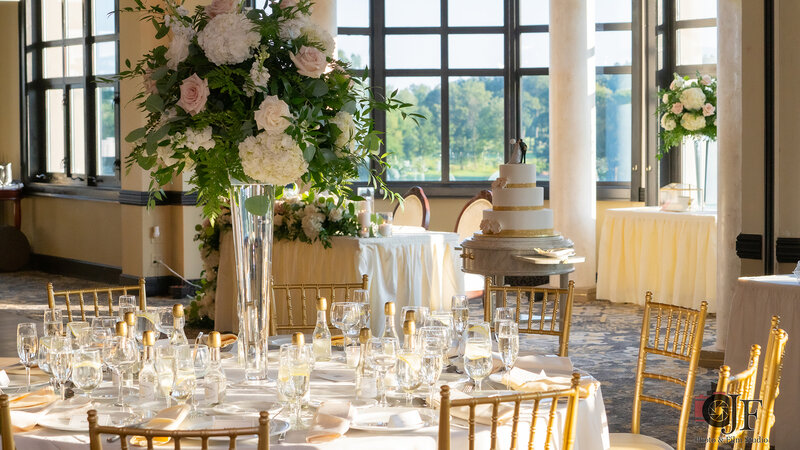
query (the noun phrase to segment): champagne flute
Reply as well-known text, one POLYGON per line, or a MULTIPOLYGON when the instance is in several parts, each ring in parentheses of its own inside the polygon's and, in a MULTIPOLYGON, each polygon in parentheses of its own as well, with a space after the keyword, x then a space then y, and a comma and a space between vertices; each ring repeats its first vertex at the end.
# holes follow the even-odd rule
POLYGON ((103 377, 101 356, 101 352, 96 349, 85 349, 75 353, 73 357, 72 372, 72 381, 74 385, 85 393, 91 404, 91 392, 97 388, 102 382, 103 377))
POLYGON ((423 336, 422 347, 422 369, 420 374, 422 381, 428 385, 428 394, 427 403, 431 409, 432 417, 436 417, 434 403, 435 386, 440 376, 443 369, 443 361, 440 355, 440 343, 438 339, 423 336))
POLYGON ((38 340, 36 327, 36 323, 19 323, 17 329, 17 351, 21 364, 25 367, 26 375, 26 390, 30 392, 30 369, 36 361, 38 350, 38 340))
POLYGON ((465 344, 464 361, 464 368, 467 375, 473 380, 477 392, 481 392, 481 386, 482 380, 490 374, 492 367, 492 349, 490 328, 488 322, 470 322, 464 333, 465 344))
POLYGON ((519 350, 519 340, 518 323, 515 321, 502 321, 497 324, 498 347, 504 367, 506 380, 506 385, 509 390, 508 381, 510 370, 514 365, 518 356, 519 350))
POLYGON ((417 352, 404 350, 398 353, 397 358, 397 378, 398 386, 403 390, 407 407, 411 407, 412 394, 421 384, 422 380, 421 375, 421 371, 423 362, 421 357, 417 352))
POLYGON ((353 292, 353 297, 352 301, 361 305, 361 322, 358 326, 358 330, 365 327, 370 328, 371 318, 371 306, 369 298, 369 291, 365 289, 355 289, 353 292))
POLYGON ((55 335, 59 336, 63 335, 63 325, 62 314, 60 310, 54 309, 48 309, 44 311, 43 319, 44 325, 44 336, 50 336, 55 335))
POLYGON ((343 343, 343 348, 346 349, 348 337, 347 336, 353 333, 351 330, 357 327, 361 322, 361 309, 360 305, 354 302, 334 302, 331 308, 331 321, 333 325, 341 331, 344 338, 343 343))
POLYGON ((279 370, 277 383, 279 392, 288 402, 290 409, 290 415, 293 428, 298 429, 303 427, 300 404, 302 399, 309 390, 310 380, 310 361, 312 358, 304 346, 299 346, 292 344, 283 344, 280 349, 279 370))
POLYGON ((494 326, 493 328, 495 340, 499 339, 498 338, 498 324, 502 321, 516 321, 516 309, 513 307, 499 307, 495 309, 493 324, 494 326))
POLYGON ((51 371, 49 365, 47 361, 47 356, 49 351, 52 346, 53 340, 55 336, 41 336, 39 340, 37 356, 37 362, 39 367, 45 374, 51 375, 51 371))
POLYGON ((193 397, 194 390, 196 386, 196 380, 194 364, 190 345, 179 345, 174 348, 174 376, 170 394, 171 398, 175 400, 180 404, 185 404, 190 397, 193 397))
POLYGON ((68 338, 64 337, 58 337, 54 339, 53 346, 48 354, 48 362, 54 381, 59 387, 61 395, 61 401, 65 400, 65 384, 69 379, 71 374, 73 353, 72 347, 68 338))
POLYGON ((161 307, 156 310, 155 315, 156 313, 155 321, 156 325, 156 329, 168 337, 172 334, 174 326, 174 319, 171 307, 161 307))
POLYGON ((369 340, 366 347, 367 355, 366 361, 374 368, 377 374, 377 387, 379 398, 379 404, 382 408, 387 406, 386 393, 386 383, 385 379, 388 371, 396 366, 397 360, 397 354, 400 347, 396 338, 373 338, 369 340))
POLYGON ((108 363, 112 371, 116 372, 118 379, 118 399, 114 406, 127 407, 124 399, 123 392, 124 378, 126 373, 135 365, 138 360, 138 351, 136 347, 135 341, 123 336, 117 336, 112 339, 110 350, 108 363))
POLYGON ((447 327, 435 325, 428 325, 419 329, 419 342, 423 344, 429 341, 430 346, 435 346, 438 350, 442 360, 442 364, 445 364, 446 353, 451 341, 449 339, 450 334, 447 327))
POLYGON ((175 356, 173 346, 165 346, 159 347, 157 346, 155 350, 156 354, 155 363, 155 368, 158 379, 158 393, 166 399, 167 407, 169 407, 171 398, 170 395, 172 386, 174 379, 174 364, 175 356))

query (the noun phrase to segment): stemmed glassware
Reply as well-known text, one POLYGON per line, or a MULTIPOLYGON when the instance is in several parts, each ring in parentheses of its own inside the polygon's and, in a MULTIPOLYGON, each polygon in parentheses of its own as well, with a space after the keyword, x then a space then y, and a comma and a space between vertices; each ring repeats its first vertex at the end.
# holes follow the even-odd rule
POLYGON ((156 310, 156 315, 155 319, 156 329, 168 337, 171 335, 174 327, 174 319, 171 307, 161 307, 156 310))
MULTIPOLYGON (((195 377, 198 381, 204 377, 208 372, 210 367, 211 361, 210 351, 207 345, 196 345, 193 350, 193 361, 195 377)), ((192 414, 197 415, 196 405, 198 405, 193 395, 192 397, 192 414)))
POLYGON ((175 400, 180 404, 186 403, 193 395, 196 385, 195 366, 190 345, 181 345, 174 348, 174 376, 170 394, 171 398, 175 400))
POLYGON ((53 342, 47 357, 49 366, 53 379, 58 386, 61 394, 61 400, 65 400, 65 384, 69 379, 71 374, 72 368, 73 350, 69 338, 65 337, 54 337, 53 342))
POLYGON ((361 322, 361 308, 360 304, 353 302, 334 302, 331 308, 331 321, 334 326, 340 330, 345 338, 343 346, 346 350, 348 338, 354 335, 354 330, 357 334, 358 327, 361 322))
POLYGON ((155 368, 158 379, 158 385, 157 387, 159 394, 165 398, 168 408, 170 405, 170 395, 174 378, 175 349, 170 346, 164 346, 160 347, 156 346, 155 351, 156 355, 155 362, 155 368))
POLYGON ((488 322, 469 322, 467 328, 464 333, 465 344, 464 359, 464 368, 467 375, 474 381, 477 392, 481 390, 481 386, 482 380, 490 374, 492 367, 492 353, 491 332, 488 322))
POLYGON ((365 289, 354 289, 353 292, 352 301, 361 305, 361 322, 358 326, 358 330, 365 327, 369 328, 371 319, 371 306, 369 298, 369 291, 365 289))
POLYGON ((451 300, 451 311, 453 318, 453 325, 456 336, 460 343, 464 331, 469 320, 469 310, 466 296, 460 295, 454 295, 451 300))
POLYGON ((118 301, 118 315, 120 319, 124 321, 125 315, 128 312, 134 312, 135 314, 137 308, 136 303, 136 297, 131 295, 120 295, 118 301))
POLYGON ((429 314, 429 308, 424 306, 416 306, 412 305, 402 307, 401 311, 402 315, 401 316, 402 320, 406 320, 406 315, 408 311, 415 311, 415 329, 420 330, 426 323, 427 318, 429 314))
MULTIPOLYGON (((435 392, 435 386, 440 376, 443 369, 443 361, 440 355, 441 352, 439 339, 434 337, 426 337, 423 334, 421 347, 422 353, 422 369, 420 374, 422 380, 428 387, 428 395, 427 402, 433 413, 434 407, 433 403, 435 392)), ((431 415, 435 418, 435 412, 431 415)))
POLYGON ((75 386, 83 391, 91 402, 91 392, 97 388, 102 382, 103 376, 101 356, 100 350, 94 349, 84 349, 75 353, 73 357, 72 370, 72 381, 75 386))
POLYGON ((377 376, 377 389, 379 397, 379 405, 383 407, 387 407, 386 392, 386 383, 385 379, 388 371, 396 366, 397 362, 397 355, 400 347, 397 339, 393 338, 371 338, 366 345, 366 362, 375 369, 377 376))
POLYGON ((93 328, 105 328, 109 330, 109 332, 113 334, 115 327, 116 323, 119 319, 117 317, 105 316, 99 316, 91 319, 90 326, 93 328))
POLYGON ((63 325, 62 314, 60 310, 54 309, 48 309, 44 311, 43 319, 44 327, 44 336, 51 336, 55 335, 59 336, 63 335, 63 325))
POLYGON ((47 361, 47 357, 53 342, 54 336, 43 336, 39 338, 37 357, 37 363, 40 370, 47 374, 51 376, 51 373, 49 365, 47 361))
POLYGON ((290 410, 290 419, 292 423, 292 427, 296 429, 303 428, 301 413, 301 402, 309 389, 311 366, 311 362, 314 356, 305 347, 292 344, 283 344, 280 349, 279 370, 277 382, 279 392, 287 400, 290 410))
POLYGON ((25 367, 26 375, 26 390, 30 391, 30 368, 35 364, 38 351, 38 347, 39 341, 37 335, 36 323, 19 323, 17 329, 17 336, 16 341, 18 354, 21 364, 25 367))
POLYGON ((123 394, 123 388, 125 375, 134 365, 138 360, 138 350, 134 341, 122 336, 118 336, 111 339, 104 344, 104 350, 108 358, 104 358, 106 363, 110 368, 118 376, 118 398, 116 406, 125 407, 126 405, 123 394))
POLYGON ((413 392, 421 385, 422 380, 421 373, 423 362, 420 354, 413 350, 402 350, 397 355, 397 367, 396 372, 398 385, 404 393, 407 408, 411 406, 413 392))
POLYGON ((497 323, 498 350, 499 350, 506 375, 507 380, 506 384, 508 388, 508 374, 515 363, 519 352, 519 340, 518 323, 515 321, 501 321, 497 323))
POLYGON ((509 321, 516 322, 516 309, 513 307, 499 307, 495 309, 493 321, 493 328, 495 340, 499 339, 498 338, 498 324, 503 321, 509 321))

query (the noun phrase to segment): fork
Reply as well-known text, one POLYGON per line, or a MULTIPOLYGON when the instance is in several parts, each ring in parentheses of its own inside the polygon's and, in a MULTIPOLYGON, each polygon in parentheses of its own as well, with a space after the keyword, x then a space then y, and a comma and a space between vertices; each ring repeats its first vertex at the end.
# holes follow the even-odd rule
POLYGON ((462 391, 463 393, 468 394, 472 392, 475 388, 475 385, 473 381, 472 383, 466 384, 463 386, 462 391))

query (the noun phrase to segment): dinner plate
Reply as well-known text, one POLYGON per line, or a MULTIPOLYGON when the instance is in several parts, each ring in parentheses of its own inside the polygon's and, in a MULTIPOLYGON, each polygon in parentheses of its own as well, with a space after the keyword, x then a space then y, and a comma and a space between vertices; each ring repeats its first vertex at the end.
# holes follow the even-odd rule
MULTIPOLYGON (((89 425, 87 419, 87 414, 84 410, 79 412, 72 410, 67 411, 61 410, 57 412, 52 412, 43 416, 38 419, 37 424, 45 428, 61 431, 74 432, 88 432, 89 425)), ((120 421, 133 418, 132 413, 120 412, 98 412, 98 423, 105 426, 114 425, 120 421)))
POLYGON ((339 382, 355 382, 355 373, 354 369, 323 369, 321 370, 316 370, 312 373, 314 377, 323 379, 328 381, 339 382))
MULTIPOLYGON (((26 376, 23 374, 7 374, 10 382, 8 386, 2 386, 3 392, 10 394, 25 393, 27 386, 26 376)), ((36 375, 32 374, 30 387, 31 391, 37 390, 49 384, 49 377, 46 375, 36 375)))
POLYGON ((378 408, 365 411, 361 411, 357 414, 355 419, 350 426, 351 429, 374 432, 399 432, 416 430, 426 426, 425 421, 421 419, 419 423, 402 427, 391 427, 389 424, 390 417, 395 414, 399 414, 404 412, 413 410, 420 411, 419 409, 413 408, 378 408))
MULTIPOLYGON (((218 429, 254 427, 258 425, 258 419, 254 418, 250 418, 238 419, 226 417, 222 418, 205 416, 192 419, 188 419, 182 423, 179 429, 184 430, 218 429)), ((269 436, 274 436, 289 431, 290 425, 286 420, 280 419, 270 419, 269 424, 269 436)), ((229 437, 225 436, 214 436, 209 438, 210 441, 222 441, 229 442, 229 437)), ((237 437, 237 440, 248 439, 254 439, 257 435, 243 435, 237 437)))
POLYGON ((260 411, 267 411, 271 414, 280 410, 281 408, 280 404, 272 402, 242 401, 236 401, 236 403, 224 403, 213 408, 212 409, 215 413, 225 415, 237 415, 258 416, 260 411))

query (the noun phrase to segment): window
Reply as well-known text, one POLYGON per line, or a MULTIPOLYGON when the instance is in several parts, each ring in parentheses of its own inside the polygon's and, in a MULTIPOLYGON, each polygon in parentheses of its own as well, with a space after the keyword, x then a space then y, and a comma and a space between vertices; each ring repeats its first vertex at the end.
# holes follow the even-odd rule
POLYGON ((119 83, 103 81, 118 72, 118 23, 116 10, 119 6, 116 0, 24 0, 23 5, 26 27, 21 27, 25 44, 25 72, 26 130, 23 137, 28 164, 26 176, 30 181, 79 186, 119 187, 119 83))
MULTIPOLYGON (((356 69, 370 68, 371 81, 415 105, 415 111, 428 117, 418 126, 411 121, 403 121, 398 114, 375 114, 376 126, 385 131, 385 146, 391 167, 385 175, 387 182, 401 190, 404 185, 420 184, 442 194, 474 194, 476 186, 485 187, 497 174, 497 166, 505 160, 509 138, 522 137, 528 145, 529 162, 537 165, 539 181, 549 181, 549 63, 548 0, 337 0, 339 35, 337 39, 339 57, 352 62, 356 69)), ((597 0, 597 168, 599 182, 628 186, 631 178, 631 130, 632 2, 627 0, 597 0)))

